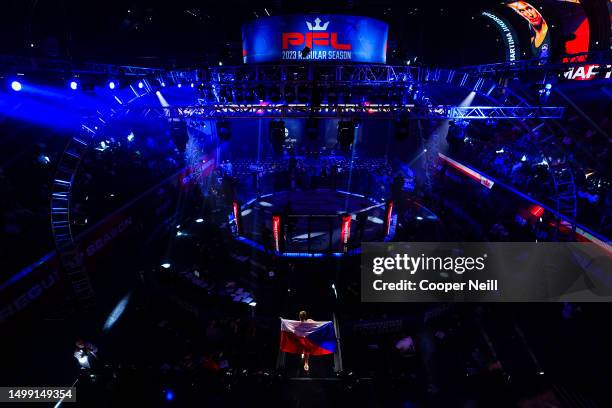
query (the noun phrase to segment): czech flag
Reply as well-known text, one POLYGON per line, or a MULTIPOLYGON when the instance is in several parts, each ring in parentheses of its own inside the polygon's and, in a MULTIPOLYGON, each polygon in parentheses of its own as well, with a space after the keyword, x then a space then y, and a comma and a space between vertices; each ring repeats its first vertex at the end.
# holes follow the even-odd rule
POLYGON ((332 321, 319 321, 321 322, 310 321, 302 322, 300 321, 281 319, 280 350, 284 352, 298 354, 306 353, 312 355, 319 355, 334 354, 336 347, 336 340, 334 328, 332 321))

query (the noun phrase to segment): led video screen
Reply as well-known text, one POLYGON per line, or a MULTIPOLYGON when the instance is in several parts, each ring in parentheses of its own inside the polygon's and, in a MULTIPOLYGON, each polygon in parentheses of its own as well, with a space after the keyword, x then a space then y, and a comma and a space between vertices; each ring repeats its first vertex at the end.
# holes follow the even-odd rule
POLYGON ((385 63, 388 32, 388 24, 372 18, 341 15, 300 15, 278 16, 258 19, 245 24, 242 31, 243 51, 243 63, 254 63, 304 61, 340 61, 366 63, 385 63))

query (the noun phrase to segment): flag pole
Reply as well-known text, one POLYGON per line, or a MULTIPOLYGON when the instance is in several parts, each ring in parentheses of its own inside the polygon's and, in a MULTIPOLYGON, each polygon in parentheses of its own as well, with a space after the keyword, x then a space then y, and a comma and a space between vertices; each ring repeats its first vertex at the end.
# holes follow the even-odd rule
POLYGON ((339 327, 337 319, 335 312, 331 315, 333 316, 333 323, 337 344, 336 352, 334 354, 334 372, 338 373, 339 372, 343 371, 343 366, 341 348, 341 340, 339 327))
POLYGON ((285 354, 287 354, 282 351, 281 352, 280 343, 279 345, 279 349, 277 357, 276 366, 277 371, 282 370, 284 370, 285 366, 285 354))

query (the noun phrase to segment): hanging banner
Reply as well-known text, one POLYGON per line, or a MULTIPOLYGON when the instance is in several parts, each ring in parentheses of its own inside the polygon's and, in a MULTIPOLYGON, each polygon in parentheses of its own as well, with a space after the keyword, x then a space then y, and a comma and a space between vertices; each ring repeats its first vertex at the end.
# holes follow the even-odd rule
POLYGON ((382 21, 370 18, 344 15, 315 14, 313 15, 293 15, 262 18, 246 23, 242 28, 243 51, 243 61, 248 64, 257 63, 287 61, 340 61, 385 64, 388 33, 388 25, 382 21))

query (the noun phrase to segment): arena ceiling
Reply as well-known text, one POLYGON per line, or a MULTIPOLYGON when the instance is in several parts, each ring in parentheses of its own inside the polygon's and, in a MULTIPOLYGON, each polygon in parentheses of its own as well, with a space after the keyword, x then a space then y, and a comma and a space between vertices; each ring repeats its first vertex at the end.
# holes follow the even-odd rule
POLYGON ((201 63, 240 63, 241 26, 245 21, 269 15, 296 13, 343 13, 372 16, 389 22, 391 27, 389 62, 397 63, 418 57, 426 63, 468 64, 494 60, 497 54, 494 29, 483 24, 474 24, 472 19, 478 12, 494 2, 481 0, 467 2, 447 1, 409 1, 375 0, 313 1, 304 2, 273 0, 267 1, 231 0, 215 2, 210 1, 176 0, 171 2, 158 0, 105 1, 49 0, 12 0, 3 4, 0 29, 3 38, 12 40, 0 43, 0 54, 16 55, 53 56, 126 64, 152 65, 167 64, 189 65, 201 63))

